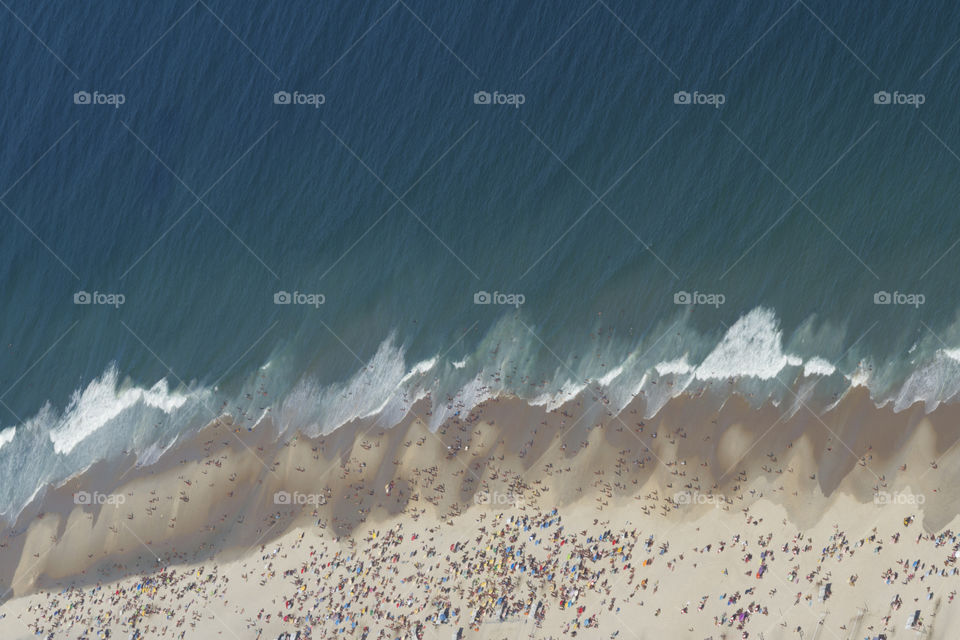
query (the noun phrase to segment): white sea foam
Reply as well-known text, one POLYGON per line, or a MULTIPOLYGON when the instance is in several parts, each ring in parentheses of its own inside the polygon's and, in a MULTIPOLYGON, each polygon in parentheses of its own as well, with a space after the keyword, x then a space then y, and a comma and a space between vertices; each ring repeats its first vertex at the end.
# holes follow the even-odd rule
POLYGON ((438 362, 438 358, 436 357, 419 362, 400 380, 400 385, 404 384, 418 376, 423 376, 434 368, 438 362))
POLYGON ((57 453, 69 454, 78 444, 116 418, 122 413, 139 405, 160 410, 168 415, 182 406, 188 399, 186 395, 170 392, 166 380, 162 379, 149 389, 134 387, 118 390, 118 372, 115 365, 111 365, 100 377, 90 382, 84 390, 75 392, 65 410, 51 430, 49 436, 57 453))
POLYGON ((833 364, 823 358, 817 357, 813 357, 804 363, 804 368, 803 375, 807 377, 814 376, 831 376, 836 370, 833 364))
POLYGON ((599 384, 605 387, 609 385, 624 372, 624 366, 620 365, 612 369, 605 375, 598 380, 599 384))
POLYGON ((0 449, 1 449, 12 441, 16 434, 16 427, 11 427, 0 432, 0 449))
POLYGON ((960 349, 940 349, 935 354, 933 360, 912 371, 894 398, 894 411, 902 411, 917 402, 924 402, 926 413, 935 410, 941 403, 957 396, 960 392, 960 349))
POLYGON ((312 379, 306 379, 300 382, 283 402, 280 413, 282 427, 302 430, 309 434, 328 433, 352 420, 374 414, 385 408, 395 390, 406 375, 403 350, 394 344, 394 336, 390 335, 380 346, 368 363, 345 383, 322 387, 312 379))
POLYGON ((573 399, 585 389, 587 385, 583 383, 576 383, 568 379, 561 385, 559 390, 552 392, 545 392, 530 400, 528 400, 528 404, 535 406, 541 406, 545 407, 547 411, 552 411, 562 406, 573 399))
POLYGON ((761 379, 772 379, 787 365, 798 366, 802 362, 799 358, 784 353, 782 347, 782 335, 774 311, 760 307, 754 309, 736 321, 728 330, 723 338, 697 369, 695 374, 698 379, 723 379, 741 377, 753 377, 761 379))
POLYGON ((386 428, 400 421, 416 401, 426 396, 433 387, 434 380, 427 379, 427 374, 434 370, 439 360, 435 357, 415 364, 410 370, 406 370, 404 349, 395 344, 395 337, 391 335, 379 345, 377 351, 365 366, 344 383, 321 386, 313 378, 300 381, 283 401, 279 413, 279 427, 290 430, 301 430, 308 434, 328 433, 354 420, 377 416, 379 424, 386 428))
POLYGON ((662 376, 667 375, 685 375, 694 371, 694 367, 689 364, 686 356, 673 360, 659 363, 655 366, 656 372, 662 376))
POLYGON ((960 362, 960 349, 943 349, 939 352, 941 353, 949 358, 954 360, 960 362))
POLYGON ((871 372, 868 365, 864 362, 859 362, 856 370, 849 375, 845 376, 848 380, 851 388, 858 387, 865 387, 869 388, 869 384, 871 377, 871 372))

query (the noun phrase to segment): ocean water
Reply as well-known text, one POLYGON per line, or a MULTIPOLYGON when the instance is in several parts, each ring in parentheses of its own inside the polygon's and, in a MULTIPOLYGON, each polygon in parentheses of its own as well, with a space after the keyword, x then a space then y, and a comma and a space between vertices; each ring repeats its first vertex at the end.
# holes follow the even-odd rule
POLYGON ((10 0, 1 12, 0 232, 0 513, 10 518, 46 483, 60 481, 96 461, 134 450, 146 464, 179 438, 226 411, 252 428, 266 415, 287 432, 327 433, 355 417, 380 415, 384 427, 400 419, 416 399, 430 397, 433 424, 498 394, 512 394, 553 409, 585 388, 600 388, 616 409, 642 393, 652 414, 676 393, 707 388, 789 403, 800 390, 825 409, 853 385, 866 385, 877 404, 932 409, 960 393, 960 333, 956 279, 960 258, 960 155, 958 9, 950 2, 488 2, 93 2, 59 3, 10 0), (275 304, 279 292, 296 293, 294 304, 275 304))

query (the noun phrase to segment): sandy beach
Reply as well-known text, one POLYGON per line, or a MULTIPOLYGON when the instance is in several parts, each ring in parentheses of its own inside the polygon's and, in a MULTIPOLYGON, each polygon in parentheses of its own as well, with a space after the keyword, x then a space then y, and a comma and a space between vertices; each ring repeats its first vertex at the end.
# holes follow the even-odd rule
POLYGON ((611 416, 601 395, 589 392, 551 412, 511 399, 492 401, 430 433, 426 426, 427 403, 419 403, 402 424, 390 430, 359 421, 322 438, 277 441, 269 420, 252 430, 236 428, 226 415, 146 468, 92 469, 39 499, 0 538, 0 585, 6 593, 0 611, 0 636, 7 638, 614 638, 951 638, 957 620, 957 450, 948 434, 957 414, 949 406, 925 416, 920 407, 900 413, 875 409, 864 394, 854 393, 821 417, 805 409, 751 408, 741 398, 679 397, 651 420, 643 421, 641 400, 611 416))
POLYGON ((826 0, 637 2, 608 0, 482 1, 395 0, 323 1, 175 0, 140 2, 0 0, 0 141, 0 640, 960 640, 960 51, 960 1, 850 2, 826 0))

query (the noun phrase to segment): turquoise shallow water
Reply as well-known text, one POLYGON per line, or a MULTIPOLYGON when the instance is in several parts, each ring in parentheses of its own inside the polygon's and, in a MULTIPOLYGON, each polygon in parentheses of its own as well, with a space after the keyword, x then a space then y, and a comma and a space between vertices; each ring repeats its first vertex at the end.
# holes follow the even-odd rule
POLYGON ((268 412, 287 429, 331 430, 349 418, 382 411, 387 422, 404 412, 413 398, 431 394, 436 421, 495 393, 512 393, 552 407, 593 380, 619 405, 643 391, 654 410, 664 399, 651 383, 670 375, 674 391, 709 384, 781 400, 808 384, 824 407, 852 383, 868 384, 877 403, 944 402, 960 390, 956 286, 960 149, 956 8, 947 2, 895 3, 499 3, 374 2, 265 6, 245 3, 71 4, 14 2, 0 16, 3 57, 0 168, 2 306, 0 474, 0 511, 11 513, 42 484, 129 449, 148 457, 225 409, 252 425, 268 412), (79 292, 98 294, 92 304, 74 304, 79 292), (295 304, 274 304, 281 291, 295 304), (485 291, 493 304, 474 304, 485 291))

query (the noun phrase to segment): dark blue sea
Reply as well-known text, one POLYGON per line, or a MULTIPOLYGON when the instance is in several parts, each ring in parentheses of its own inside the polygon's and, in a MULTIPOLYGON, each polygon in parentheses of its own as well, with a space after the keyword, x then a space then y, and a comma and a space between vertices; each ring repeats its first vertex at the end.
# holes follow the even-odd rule
POLYGON ((145 2, 5 0, 0 11, 0 339, 0 512, 12 517, 35 492, 98 461, 134 451, 146 465, 185 435, 226 412, 251 429, 268 419, 284 433, 326 433, 358 417, 379 415, 384 428, 398 421, 418 399, 430 399, 432 426, 493 396, 514 395, 551 409, 591 388, 617 409, 642 393, 649 414, 683 392, 742 393, 754 402, 793 403, 796 396, 822 411, 854 386, 867 386, 875 403, 901 410, 921 401, 929 412, 960 393, 960 246, 960 10, 954 2, 701 1, 437 2, 422 0, 272 3, 217 0, 145 2))

